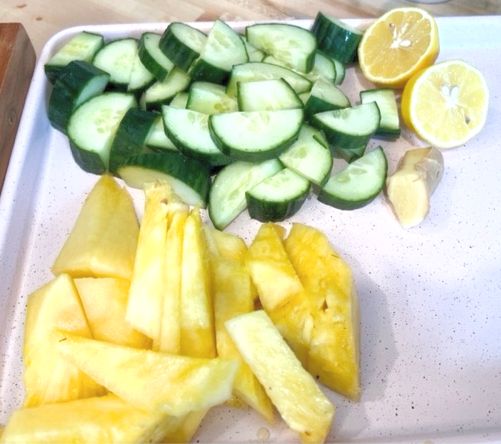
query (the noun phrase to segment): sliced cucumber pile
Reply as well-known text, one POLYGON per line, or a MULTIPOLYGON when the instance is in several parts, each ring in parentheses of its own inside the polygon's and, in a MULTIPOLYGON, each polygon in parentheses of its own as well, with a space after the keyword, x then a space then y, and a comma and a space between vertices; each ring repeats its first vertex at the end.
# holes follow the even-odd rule
POLYGON ((47 77, 54 85, 49 97, 48 114, 51 125, 68 136, 75 161, 85 171, 97 174, 110 172, 124 179, 129 186, 141 188, 149 180, 168 179, 177 194, 189 204, 208 207, 209 216, 216 227, 223 229, 247 208, 251 217, 263 221, 282 220, 297 213, 313 188, 323 202, 345 210, 365 205, 377 195, 387 173, 383 149, 367 150, 369 139, 375 135, 395 139, 400 133, 397 102, 393 90, 375 89, 360 92, 360 102, 352 104, 340 86, 346 75, 346 64, 352 62, 362 33, 319 12, 311 30, 285 23, 260 23, 247 26, 241 34, 221 20, 216 20, 207 34, 180 21, 169 24, 163 33, 145 32, 138 38, 132 36, 106 41, 103 36, 86 32, 77 33, 49 59, 45 66, 47 77), (334 175, 333 165, 344 161, 348 162, 346 169, 334 175))

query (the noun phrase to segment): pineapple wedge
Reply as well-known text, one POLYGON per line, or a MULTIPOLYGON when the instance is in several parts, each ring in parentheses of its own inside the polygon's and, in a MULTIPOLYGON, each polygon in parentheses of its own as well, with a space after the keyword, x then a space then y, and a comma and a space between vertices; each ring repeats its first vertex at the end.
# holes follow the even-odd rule
POLYGON ((151 340, 139 332, 133 329, 125 320, 128 297, 129 285, 128 281, 122 279, 110 278, 80 278, 74 280, 77 289, 86 315, 93 338, 100 340, 122 345, 139 348, 151 348, 151 340))
POLYGON ((63 336, 54 329, 59 328, 79 335, 90 338, 91 332, 87 323, 76 289, 70 276, 66 274, 61 274, 49 283, 37 290, 29 297, 27 309, 23 357, 24 363, 25 406, 32 407, 47 403, 58 402, 99 395, 104 393, 104 389, 83 373, 77 367, 60 356, 57 347, 58 342, 63 336))
POLYGON ((194 358, 126 347, 67 334, 64 339, 58 343, 59 351, 64 357, 106 388, 133 406, 147 410, 161 411, 169 415, 177 416, 184 415, 192 411, 206 409, 229 399, 238 365, 236 361, 218 358, 212 359, 194 358))
POLYGON ((160 333, 158 341, 158 350, 161 351, 175 354, 179 354, 181 350, 181 286, 182 264, 183 238, 184 228, 188 213, 188 207, 185 206, 169 212, 169 222, 166 240, 165 255, 165 285, 162 306, 162 315, 160 327, 160 333))
POLYGON ((161 315, 163 296, 165 288, 165 251, 167 231, 167 221, 168 202, 172 195, 171 187, 166 183, 156 182, 145 185, 145 208, 143 218, 141 222, 133 273, 130 285, 126 319, 132 327, 153 339, 159 338, 160 333, 161 315))
POLYGON ((74 277, 113 277, 127 279, 131 277, 138 234, 138 223, 132 200, 126 189, 120 187, 111 176, 103 175, 88 196, 82 208, 71 233, 54 263, 52 269, 55 274, 67 273, 74 277))
POLYGON ((314 306, 314 327, 310 345, 307 369, 324 384, 336 391, 354 400, 358 399, 360 394, 359 369, 359 337, 358 304, 350 267, 332 248, 327 237, 317 229, 301 224, 294 224, 285 242, 287 252, 314 306))
POLYGON ((288 346, 271 320, 264 311, 260 310, 236 317, 226 322, 226 327, 246 363, 250 366, 256 376, 261 383, 287 425, 293 430, 299 433, 302 443, 322 443, 326 439, 334 416, 335 408, 322 392, 311 375, 303 368, 300 362, 288 346))
POLYGON ((261 303, 266 310, 273 310, 284 305, 293 298, 294 295, 303 291, 303 287, 296 273, 285 252, 282 241, 284 234, 282 227, 271 223, 262 224, 256 236, 248 250, 247 259, 247 264, 253 281, 258 293, 261 303))
POLYGON ((288 256, 284 246, 283 239, 285 232, 281 226, 274 224, 268 223, 262 225, 249 249, 247 263, 260 300, 267 313, 302 363, 306 366, 309 345, 313 328, 313 320, 308 296, 288 256))
POLYGON ((190 212, 185 224, 184 229, 181 284, 181 354, 194 357, 212 358, 216 356, 214 325, 213 304, 211 292, 209 254, 200 216, 199 211, 195 209, 190 212))
POLYGON ((18 410, 13 413, 3 435, 0 439, 0 444, 28 444, 81 443, 104 444, 116 443, 127 444, 160 443, 165 435, 169 435, 179 422, 178 418, 169 416, 161 412, 144 411, 130 405, 111 394, 101 397, 96 397, 18 410))
MULTIPOLYGON (((271 423, 274 418, 273 407, 263 388, 252 372, 249 366, 243 362, 241 356, 227 332, 225 326, 226 321, 236 316, 253 311, 254 307, 252 285, 249 274, 243 263, 239 262, 214 254, 211 258, 211 266, 213 279, 217 353, 220 357, 237 359, 241 364, 234 383, 234 392, 236 396, 257 411, 271 423)), ((230 253, 229 257, 234 256, 230 253)))

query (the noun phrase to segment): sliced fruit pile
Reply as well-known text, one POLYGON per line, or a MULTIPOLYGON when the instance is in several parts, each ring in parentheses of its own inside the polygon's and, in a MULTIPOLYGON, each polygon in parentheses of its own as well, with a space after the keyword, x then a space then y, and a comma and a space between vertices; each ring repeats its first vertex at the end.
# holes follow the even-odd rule
POLYGON ((24 348, 24 386, 26 395, 23 407, 13 413, 1 437, 0 443, 88 442, 127 443, 188 442, 211 407, 226 402, 235 405, 247 404, 271 423, 276 411, 305 444, 324 442, 330 429, 336 409, 318 386, 316 380, 351 399, 359 398, 358 308, 350 268, 332 248, 323 233, 305 225, 294 225, 288 236, 280 225, 263 224, 249 248, 241 238, 203 225, 198 210, 181 202, 165 181, 146 185, 144 215, 139 226, 130 196, 111 176, 103 175, 89 195, 70 234, 53 265, 54 279, 33 293, 28 300, 24 348))
MULTIPOLYGON (((311 30, 283 23, 254 24, 247 27, 243 36, 218 19, 207 35, 184 23, 171 23, 162 35, 148 32, 139 39, 125 38, 104 43, 104 37, 84 32, 76 35, 46 63, 47 76, 54 84, 49 103, 49 118, 53 126, 67 134, 75 160, 84 170, 98 174, 108 171, 122 178, 131 186, 141 188, 145 182, 160 178, 168 180, 175 191, 186 203, 203 207, 208 203, 210 217, 216 227, 222 230, 247 207, 251 217, 263 221, 280 221, 297 212, 312 189, 330 195, 332 187, 325 187, 332 172, 333 156, 353 162, 363 157, 369 139, 375 134, 396 138, 400 132, 398 111, 394 93, 388 89, 363 91, 358 105, 352 104, 339 87, 345 77, 345 64, 353 62, 362 35, 360 31, 319 13, 311 30)), ((356 208, 371 201, 381 190, 386 174, 386 164, 373 166, 369 157, 342 175, 351 184, 323 202, 346 209, 356 208), (351 198, 350 190, 359 182, 368 194, 351 198), (352 174, 351 170, 361 171, 367 167, 367 174, 352 174)))

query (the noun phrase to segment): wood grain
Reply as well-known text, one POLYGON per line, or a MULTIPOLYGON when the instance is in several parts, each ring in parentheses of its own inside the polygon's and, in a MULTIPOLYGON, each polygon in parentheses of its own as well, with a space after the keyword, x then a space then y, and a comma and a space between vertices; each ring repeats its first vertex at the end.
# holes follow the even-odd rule
MULTIPOLYGON (((73 0, 69 2, 65 0, 0 0, 0 21, 21 22, 27 30, 37 53, 51 36, 62 29, 75 25, 94 24, 152 22, 211 20, 218 18, 229 20, 257 20, 295 18, 312 18, 319 10, 341 18, 356 17, 376 17, 394 7, 416 5, 409 0, 120 0, 73 0)), ((432 5, 419 4, 436 16, 470 15, 485 14, 501 14, 501 0, 450 0, 446 2, 432 5)))
POLYGON ((2 187, 17 129, 34 68, 36 57, 33 47, 23 26, 18 23, 0 24, 0 192, 2 187))

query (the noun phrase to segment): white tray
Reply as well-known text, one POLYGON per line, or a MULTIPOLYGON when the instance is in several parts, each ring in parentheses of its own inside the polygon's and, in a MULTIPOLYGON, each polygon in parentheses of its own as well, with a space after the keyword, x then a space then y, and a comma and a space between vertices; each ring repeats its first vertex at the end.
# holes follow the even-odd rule
MULTIPOLYGON (((401 229, 382 197, 360 211, 344 212, 322 205, 312 197, 292 220, 307 223, 322 229, 352 266, 360 298, 361 328, 362 400, 353 404, 329 392, 338 409, 329 440, 368 442, 422 442, 428 438, 436 442, 501 442, 501 250, 499 246, 501 227, 501 174, 499 64, 501 60, 501 17, 439 18, 441 46, 440 60, 461 58, 475 65, 485 74, 491 94, 489 116, 484 130, 464 147, 444 152, 446 169, 444 177, 433 197, 431 213, 422 226, 406 231, 401 229)), ((43 64, 54 51, 73 34, 84 29, 103 34, 109 38, 125 35, 139 36, 142 31, 163 31, 166 23, 78 27, 60 32, 47 43, 38 62, 26 104, 0 202, 0 423, 4 423, 22 398, 21 355, 26 296, 51 278, 49 268, 70 230, 86 195, 97 178, 80 170, 73 161, 65 137, 51 128, 45 114, 49 87, 43 72, 43 64)), ((297 441, 281 422, 271 428, 252 412, 219 407, 210 412, 195 440, 201 442, 262 442, 263 426, 270 430, 269 442, 297 441)), ((228 228, 250 240, 258 230, 258 223, 243 215, 228 228)), ((381 142, 389 156, 391 172, 399 156, 413 141, 401 139, 395 143, 381 142)), ((351 71, 343 88, 353 101, 357 99, 360 78, 351 71)), ((134 197, 140 214, 143 196, 134 190, 134 197)), ((209 30, 210 23, 197 23, 202 30, 209 30)), ((298 21, 300 25, 309 26, 309 21, 298 21)), ((239 29, 246 23, 233 23, 239 29)))

